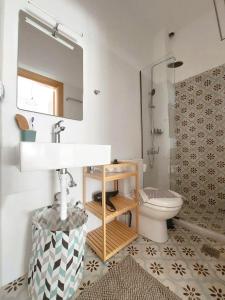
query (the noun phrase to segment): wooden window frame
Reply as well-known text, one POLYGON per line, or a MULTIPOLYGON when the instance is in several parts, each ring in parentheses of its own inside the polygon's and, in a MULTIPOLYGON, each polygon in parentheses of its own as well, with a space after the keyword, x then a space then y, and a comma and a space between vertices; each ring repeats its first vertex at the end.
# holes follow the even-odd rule
POLYGON ((22 68, 18 68, 18 76, 20 76, 52 87, 55 89, 55 96, 53 104, 53 112, 55 116, 63 117, 64 115, 64 84, 61 82, 57 81, 53 79, 28 70, 22 68))

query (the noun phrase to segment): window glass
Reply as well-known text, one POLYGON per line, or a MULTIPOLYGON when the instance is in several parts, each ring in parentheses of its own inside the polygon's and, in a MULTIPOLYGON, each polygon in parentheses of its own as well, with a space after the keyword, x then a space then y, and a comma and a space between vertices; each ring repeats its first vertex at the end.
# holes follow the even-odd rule
POLYGON ((34 111, 47 114, 53 114, 54 112, 55 89, 52 87, 30 79, 20 76, 18 76, 18 101, 19 107, 23 107, 23 109, 28 110, 34 111))

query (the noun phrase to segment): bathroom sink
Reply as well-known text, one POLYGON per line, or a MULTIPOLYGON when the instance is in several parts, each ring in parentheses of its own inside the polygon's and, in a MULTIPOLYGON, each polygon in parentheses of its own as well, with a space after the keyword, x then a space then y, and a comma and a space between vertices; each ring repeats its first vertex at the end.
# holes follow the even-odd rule
POLYGON ((109 164, 111 160, 111 145, 74 144, 52 143, 44 143, 20 142, 20 170, 23 171, 48 170, 53 170, 67 168, 73 168, 78 167, 100 165, 109 164))

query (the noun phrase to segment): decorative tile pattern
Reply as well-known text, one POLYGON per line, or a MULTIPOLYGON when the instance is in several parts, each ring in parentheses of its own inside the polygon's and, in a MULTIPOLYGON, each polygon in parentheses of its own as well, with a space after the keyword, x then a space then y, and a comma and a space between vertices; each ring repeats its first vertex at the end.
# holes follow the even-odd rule
POLYGON ((225 64, 176 84, 175 123, 175 129, 177 144, 175 154, 172 158, 173 173, 171 179, 171 187, 186 198, 184 210, 180 215, 185 218, 185 215, 192 223, 196 223, 201 226, 210 228, 221 233, 225 233, 225 219, 220 210, 225 210, 225 104, 225 64), (212 211, 213 214, 207 213, 212 211))
POLYGON ((183 207, 179 214, 179 217, 184 220, 201 227, 209 229, 216 232, 224 235, 225 233, 225 209, 222 209, 218 207, 212 207, 214 208, 208 206, 204 207, 201 205, 192 205, 186 202, 185 202, 183 207))
POLYGON ((14 292, 18 291, 21 287, 23 287, 24 284, 26 279, 26 276, 22 276, 20 277, 7 285, 4 287, 4 291, 6 291, 8 293, 14 292))
MULTIPOLYGON (((178 226, 176 229, 169 231, 169 240, 163 244, 158 244, 146 238, 141 236, 135 241, 105 263, 104 263, 95 255, 91 249, 87 247, 85 258, 83 278, 78 290, 77 295, 90 286, 98 279, 113 268, 116 264, 129 254, 147 271, 183 299, 189 300, 220 299, 225 299, 225 264, 224 259, 218 259, 212 258, 204 254, 200 250, 202 245, 206 243, 211 244, 222 252, 220 253, 225 253, 225 245, 219 244, 205 238, 187 229, 178 226)), ((8 292, 9 287, 13 284, 6 285, 0 293, 0 298, 3 300, 11 299, 24 300, 30 300, 27 294, 27 287, 24 280, 21 292, 12 290, 8 292)))

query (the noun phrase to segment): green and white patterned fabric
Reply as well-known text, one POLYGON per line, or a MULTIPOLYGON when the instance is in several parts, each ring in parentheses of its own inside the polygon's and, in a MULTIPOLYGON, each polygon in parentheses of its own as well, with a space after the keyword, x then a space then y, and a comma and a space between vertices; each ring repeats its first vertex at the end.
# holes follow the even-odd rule
POLYGON ((68 218, 64 221, 60 221, 59 206, 48 206, 35 211, 32 222, 32 255, 30 261, 28 279, 28 291, 32 299, 39 300, 66 300, 74 296, 77 289, 82 278, 84 254, 86 235, 86 229, 87 215, 84 210, 77 207, 70 207, 68 210, 68 218))

